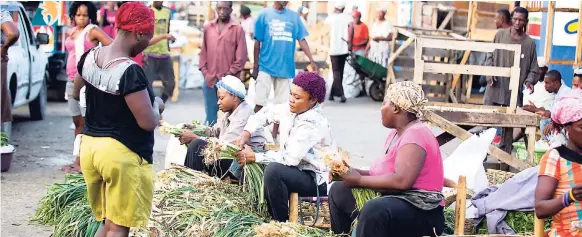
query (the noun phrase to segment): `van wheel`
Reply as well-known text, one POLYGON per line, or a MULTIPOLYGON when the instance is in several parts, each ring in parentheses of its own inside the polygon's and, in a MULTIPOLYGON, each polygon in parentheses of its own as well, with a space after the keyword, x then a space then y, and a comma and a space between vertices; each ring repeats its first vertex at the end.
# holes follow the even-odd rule
POLYGON ((38 95, 34 100, 29 103, 29 109, 30 115, 32 120, 43 120, 45 117, 47 100, 47 96, 46 77, 44 81, 43 79, 41 90, 40 90, 38 95))

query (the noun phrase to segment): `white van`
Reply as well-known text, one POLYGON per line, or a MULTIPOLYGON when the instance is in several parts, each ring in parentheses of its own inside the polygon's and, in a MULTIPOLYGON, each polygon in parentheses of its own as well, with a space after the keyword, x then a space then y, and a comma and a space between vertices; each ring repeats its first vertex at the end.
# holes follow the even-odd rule
POLYGON ((17 2, 2 2, 1 8, 10 12, 14 22, 18 27, 20 34, 19 40, 12 46, 8 50, 8 56, 9 60, 7 68, 7 77, 11 101, 14 108, 28 104, 30 113, 31 119, 36 120, 44 120, 46 107, 47 95, 46 81, 48 77, 48 73, 47 69, 48 63, 48 58, 39 48, 41 44, 47 44, 49 39, 48 35, 44 33, 39 33, 35 35, 29 18, 22 4, 17 2))

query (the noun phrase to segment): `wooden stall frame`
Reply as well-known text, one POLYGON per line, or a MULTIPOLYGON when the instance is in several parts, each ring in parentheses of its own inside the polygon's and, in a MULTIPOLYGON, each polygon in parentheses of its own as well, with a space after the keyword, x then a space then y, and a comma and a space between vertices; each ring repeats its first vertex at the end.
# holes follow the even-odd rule
POLYGON ((545 46, 544 55, 546 62, 550 62, 551 56, 551 48, 553 40, 553 34, 554 14, 555 16, 554 10, 555 2, 551 1, 549 2, 548 3, 548 11, 547 20, 546 24, 547 24, 545 39, 545 46))
MULTIPOLYGON (((424 115, 424 119, 428 121, 437 126, 446 132, 451 134, 456 137, 462 140, 466 140, 470 138, 473 134, 454 123, 448 120, 436 113, 436 111, 426 110, 424 115)), ((512 167, 518 170, 523 170, 532 167, 533 165, 526 162, 513 157, 508 153, 493 145, 490 145, 487 153, 494 157, 512 167)), ((528 139, 528 143, 533 143, 535 147, 535 139, 528 139)), ((476 123, 472 125, 487 126, 483 124, 478 124, 476 123)), ((533 151, 528 151, 528 155, 531 155, 533 151)), ((511 124, 507 124, 503 126, 514 126, 511 124)), ((458 104, 448 104, 449 106, 458 104)), ((527 157, 531 160, 532 158, 527 157)))
POLYGON ((579 12, 579 19, 582 19, 582 3, 581 1, 579 9, 571 8, 555 8, 555 1, 549 1, 547 8, 528 8, 529 12, 548 12, 546 26, 544 57, 549 65, 553 64, 564 65, 571 65, 575 68, 582 66, 582 24, 578 24, 577 34, 576 49, 575 56, 574 60, 559 60, 551 59, 551 52, 553 37, 553 29, 554 17, 556 12, 579 12))
POLYGON ((416 38, 415 59, 414 82, 421 84, 423 79, 424 72, 437 73, 448 73, 474 75, 497 76, 509 77, 511 94, 510 104, 506 112, 509 113, 514 113, 516 109, 518 96, 519 84, 520 63, 521 47, 518 45, 491 43, 454 40, 448 40, 424 38, 416 38), (423 48, 431 48, 457 50, 476 51, 491 53, 495 50, 502 49, 514 52, 514 62, 511 68, 487 66, 451 64, 425 63, 422 57, 423 48))
POLYGON ((582 66, 581 58, 582 56, 582 2, 581 0, 578 12, 579 13, 577 35, 578 39, 577 41, 575 59, 574 66, 578 67, 582 66))
POLYGON ((491 3, 503 5, 507 5, 509 10, 512 11, 514 6, 514 1, 470 1, 467 19, 467 26, 468 38, 472 40, 492 41, 494 36, 498 29, 485 29, 477 27, 478 22, 481 17, 479 16, 494 16, 496 12, 487 12, 478 10, 479 3, 491 3))
MULTIPOLYGON (((453 32, 449 30, 431 29, 414 27, 395 26, 392 33, 394 39, 400 34, 409 37, 399 46, 401 47, 396 48, 396 40, 392 40, 391 45, 391 51, 390 56, 387 63, 388 71, 387 80, 390 83, 396 83, 396 74, 394 70, 395 62, 402 53, 412 45, 415 45, 415 40, 419 37, 425 38, 440 39, 449 39, 466 40, 466 37, 460 35, 453 32), (418 35, 412 31, 430 32, 437 35, 418 35), (440 36, 437 34, 445 34, 448 36, 440 36)), ((451 9, 449 13, 452 12, 454 13, 455 9, 451 9)), ((468 60, 468 53, 467 58, 468 60)))

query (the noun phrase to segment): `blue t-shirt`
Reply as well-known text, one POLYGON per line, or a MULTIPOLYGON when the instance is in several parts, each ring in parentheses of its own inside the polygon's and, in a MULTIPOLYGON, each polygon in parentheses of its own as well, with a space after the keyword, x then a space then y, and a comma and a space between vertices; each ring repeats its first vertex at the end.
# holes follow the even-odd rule
POLYGON ((265 72, 271 76, 285 78, 293 78, 295 75, 295 64, 294 57, 296 49, 295 46, 297 40, 303 40, 308 34, 307 30, 303 24, 298 14, 288 9, 282 11, 278 11, 273 8, 268 8, 261 11, 255 23, 255 27, 254 38, 261 43, 259 58, 259 70, 265 72))

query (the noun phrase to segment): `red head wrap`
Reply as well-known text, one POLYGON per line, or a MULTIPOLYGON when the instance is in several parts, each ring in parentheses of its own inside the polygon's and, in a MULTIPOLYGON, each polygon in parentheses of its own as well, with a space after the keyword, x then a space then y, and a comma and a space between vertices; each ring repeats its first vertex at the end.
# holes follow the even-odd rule
POLYGON ((133 34, 142 33, 154 33, 154 22, 155 18, 152 10, 143 4, 139 2, 126 2, 118 9, 116 17, 116 27, 120 29, 132 32, 133 34))
POLYGON ((356 10, 356 11, 353 12, 353 17, 361 17, 361 12, 360 12, 356 10))

